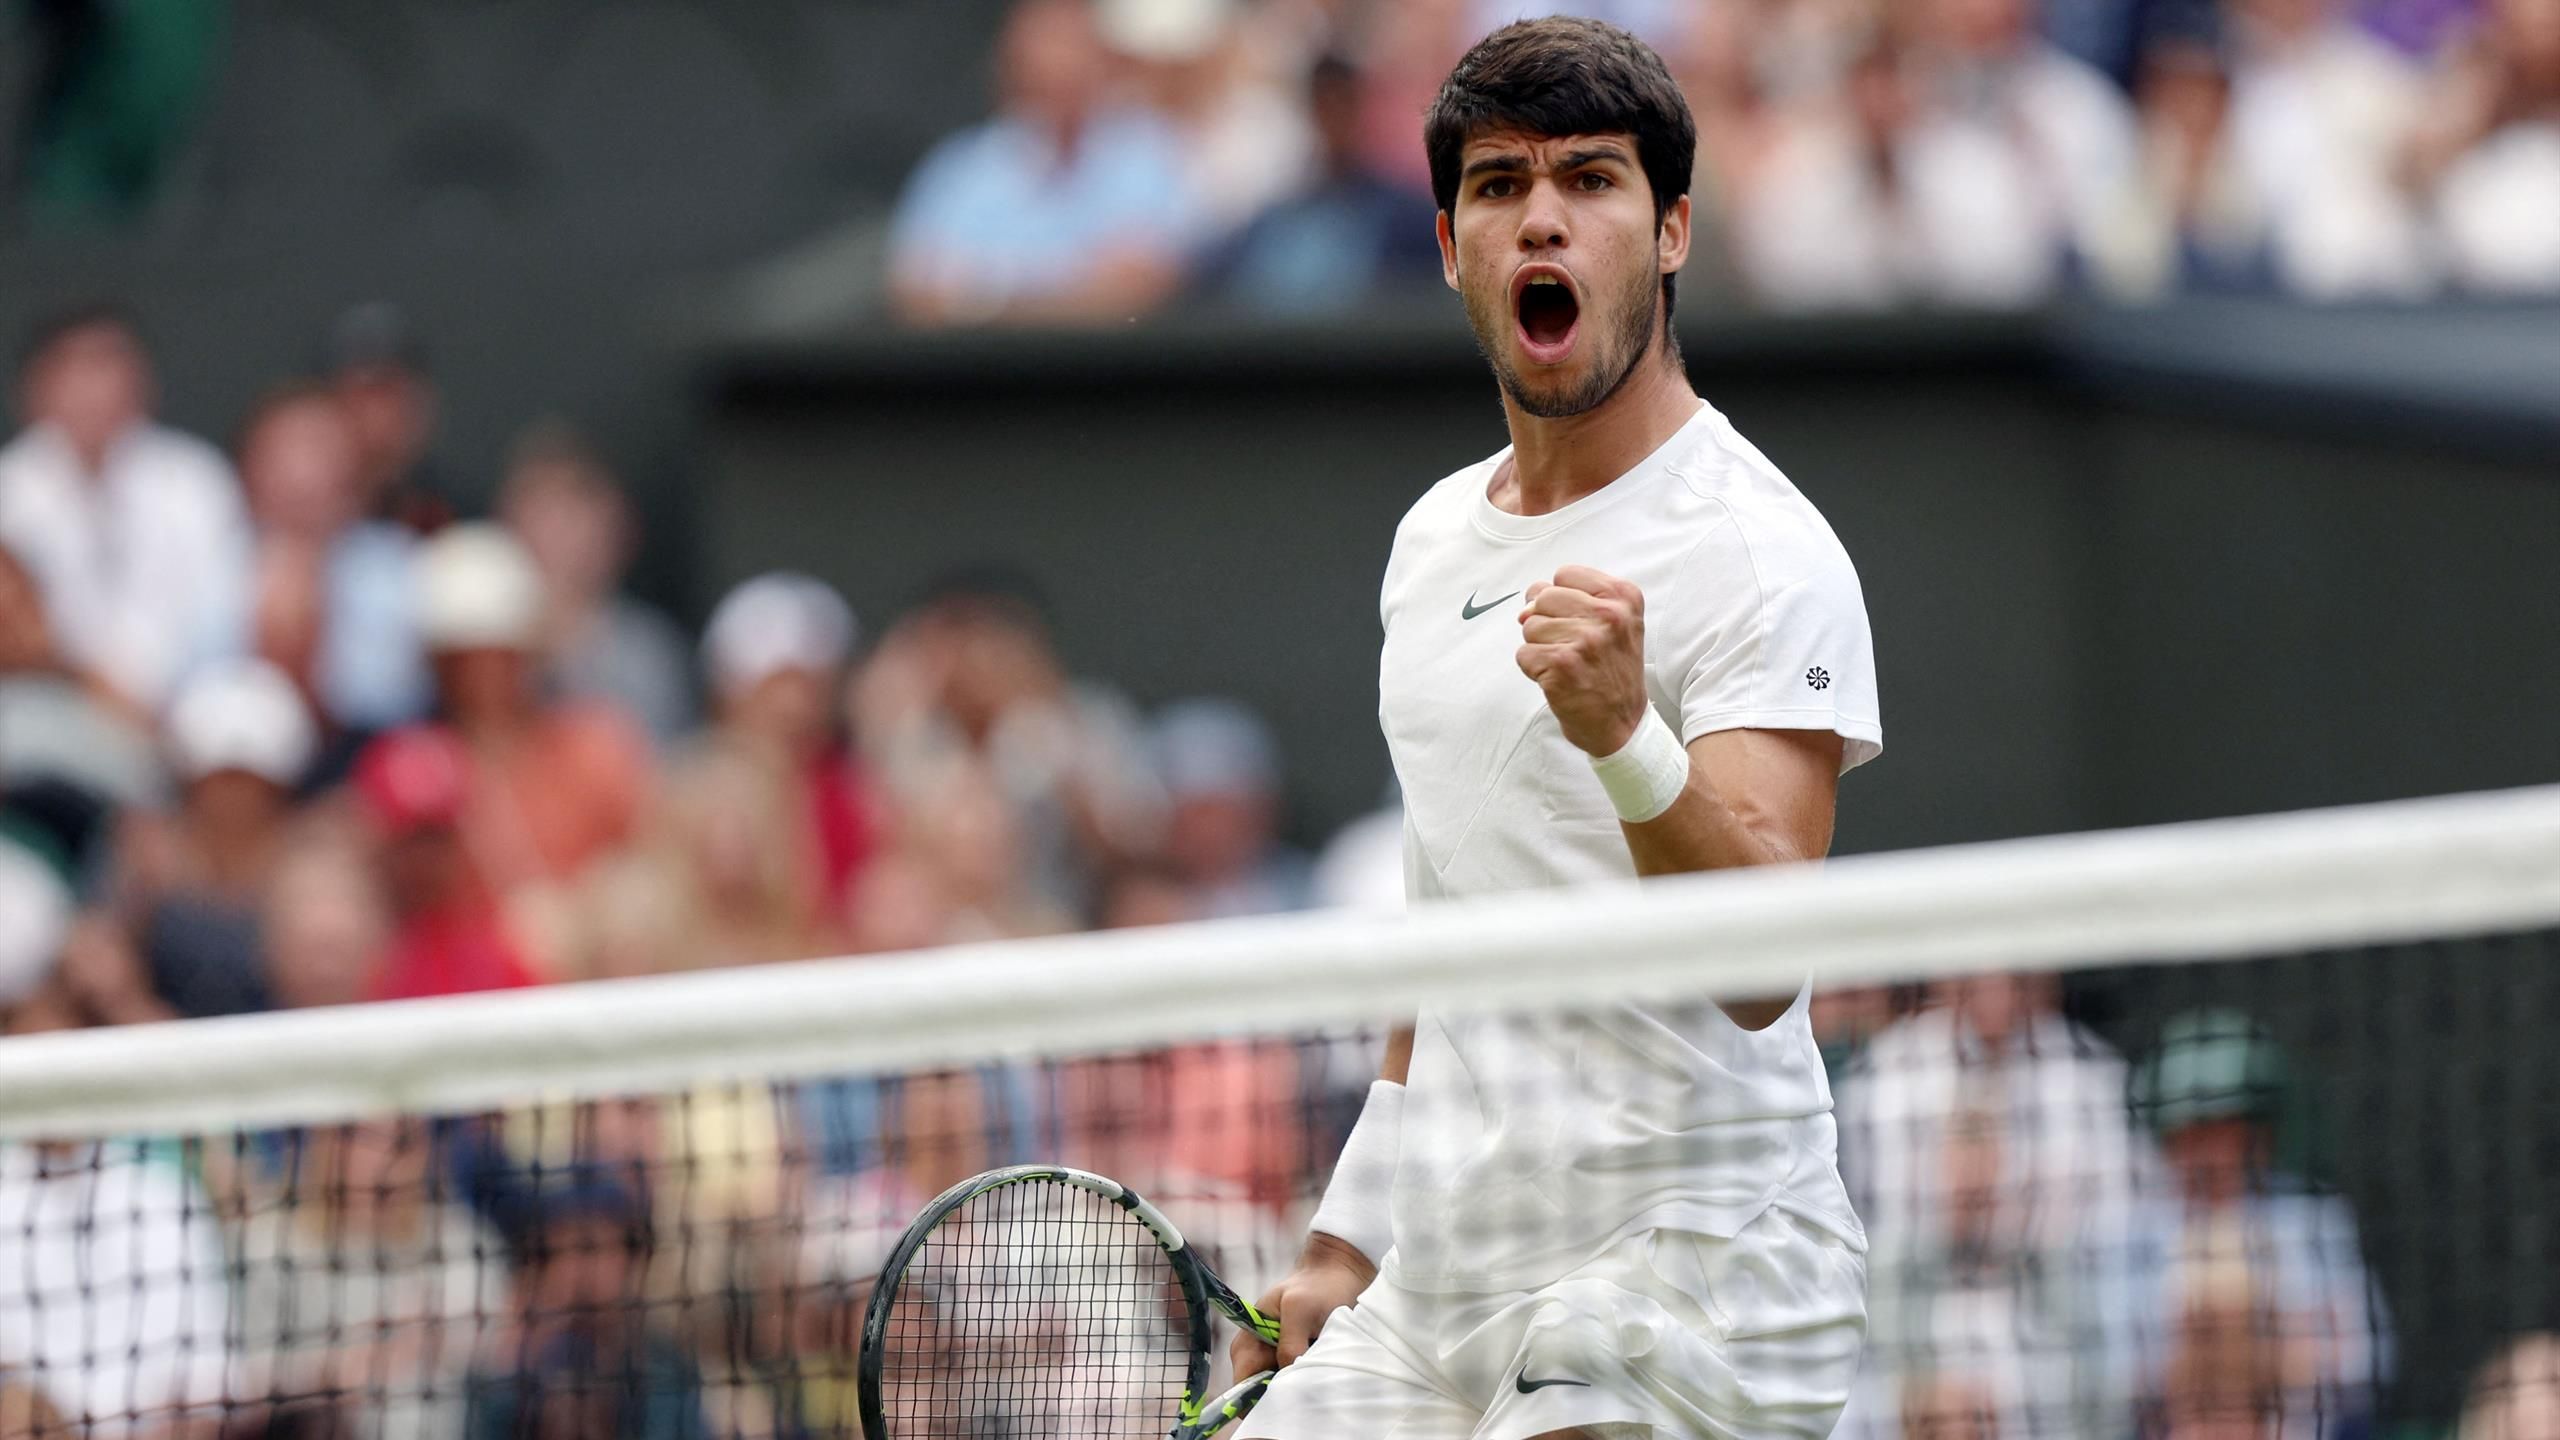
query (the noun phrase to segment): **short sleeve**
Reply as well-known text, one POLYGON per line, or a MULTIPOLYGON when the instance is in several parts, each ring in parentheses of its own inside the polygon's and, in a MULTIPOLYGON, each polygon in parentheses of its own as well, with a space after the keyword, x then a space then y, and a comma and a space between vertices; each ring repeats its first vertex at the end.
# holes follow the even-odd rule
POLYGON ((889 237, 891 267, 912 274, 930 274, 938 278, 953 264, 952 253, 971 254, 968 213, 974 157, 986 140, 981 131, 967 131, 944 138, 926 156, 904 186, 892 212, 889 237))
POLYGON ((1647 618, 1661 684, 1675 687, 1682 740, 1729 729, 1829 730, 1843 737, 1843 772, 1879 755, 1882 737, 1870 628, 1858 578, 1843 548, 1818 520, 1791 517, 1757 531, 1735 516, 1702 540, 1683 569, 1680 590, 1660 620, 1673 628, 1668 638, 1654 617, 1647 618))

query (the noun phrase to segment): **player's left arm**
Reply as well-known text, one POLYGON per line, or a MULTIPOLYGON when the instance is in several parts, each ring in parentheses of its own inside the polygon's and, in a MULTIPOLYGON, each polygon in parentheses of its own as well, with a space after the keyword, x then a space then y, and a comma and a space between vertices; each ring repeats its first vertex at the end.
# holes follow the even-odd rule
MULTIPOLYGON (((1655 875, 1822 858, 1830 846, 1844 740, 1831 730, 1744 729, 1717 730, 1689 741, 1687 781, 1666 810, 1621 828, 1639 875, 1655 875)), ((1539 684, 1567 740, 1596 759, 1623 752, 1647 717, 1643 595, 1636 585, 1588 567, 1567 566, 1551 582, 1530 585, 1520 617, 1524 641, 1517 656, 1522 671, 1539 684)))

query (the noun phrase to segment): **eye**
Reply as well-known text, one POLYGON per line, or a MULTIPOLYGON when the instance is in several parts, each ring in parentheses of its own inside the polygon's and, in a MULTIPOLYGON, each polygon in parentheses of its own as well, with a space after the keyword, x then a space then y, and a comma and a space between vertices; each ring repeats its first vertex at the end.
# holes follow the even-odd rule
POLYGON ((1576 177, 1576 183, 1579 188, 1587 192, 1598 192, 1612 187, 1613 183, 1607 175, 1594 171, 1586 171, 1576 177))
POLYGON ((1510 177, 1497 177, 1486 180, 1480 187, 1478 193, 1481 198, 1505 198, 1512 194, 1515 182, 1510 177))

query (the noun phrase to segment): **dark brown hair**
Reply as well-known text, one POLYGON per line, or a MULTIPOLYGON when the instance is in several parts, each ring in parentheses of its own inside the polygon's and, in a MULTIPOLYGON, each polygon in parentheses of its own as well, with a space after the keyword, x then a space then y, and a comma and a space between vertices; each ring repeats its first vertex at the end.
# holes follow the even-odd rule
MULTIPOLYGON (((1617 26, 1585 18, 1558 16, 1511 23, 1478 42, 1452 69, 1425 116, 1424 136, 1435 200, 1442 211, 1454 214, 1465 144, 1491 130, 1510 127, 1535 136, 1624 133, 1634 137, 1638 162, 1651 188, 1658 227, 1674 202, 1690 190, 1696 144, 1696 126, 1685 97, 1659 55, 1645 42, 1617 26)), ((1662 277, 1666 315, 1672 299, 1674 275, 1662 277)))

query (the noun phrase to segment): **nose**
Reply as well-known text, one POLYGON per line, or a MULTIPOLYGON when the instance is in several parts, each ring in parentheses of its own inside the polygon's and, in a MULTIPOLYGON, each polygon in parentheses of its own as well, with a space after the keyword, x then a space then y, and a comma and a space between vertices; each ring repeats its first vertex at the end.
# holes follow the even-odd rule
POLYGON ((1563 248, 1569 244, 1569 225, 1561 187, 1550 179, 1542 178, 1533 183, 1527 202, 1521 210, 1518 234, 1519 249, 1531 253, 1546 249, 1563 248))

